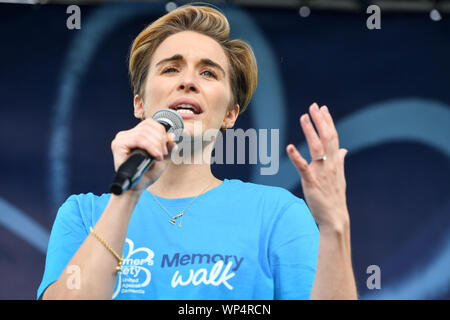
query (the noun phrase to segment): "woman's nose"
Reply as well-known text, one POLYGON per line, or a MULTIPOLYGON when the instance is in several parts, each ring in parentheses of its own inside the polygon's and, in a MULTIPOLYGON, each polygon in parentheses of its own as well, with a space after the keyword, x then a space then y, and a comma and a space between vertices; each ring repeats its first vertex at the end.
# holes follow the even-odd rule
POLYGON ((181 90, 189 92, 197 92, 197 86, 192 82, 184 82, 184 81, 180 83, 179 88, 181 90))
POLYGON ((198 87, 195 82, 193 78, 193 75, 185 75, 181 80, 179 86, 179 90, 182 90, 188 92, 198 92, 198 87))

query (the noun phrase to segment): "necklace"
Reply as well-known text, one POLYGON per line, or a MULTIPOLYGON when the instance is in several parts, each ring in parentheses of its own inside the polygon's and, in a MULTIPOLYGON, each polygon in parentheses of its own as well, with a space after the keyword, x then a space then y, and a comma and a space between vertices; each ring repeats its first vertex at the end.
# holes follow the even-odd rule
POLYGON ((178 226, 179 227, 181 228, 181 223, 186 209, 197 199, 199 195, 203 194, 210 186, 213 183, 211 183, 199 194, 193 199, 189 202, 187 206, 179 213, 177 215, 173 216, 171 214, 158 200, 151 192, 151 194, 153 198, 157 203, 166 213, 169 217, 170 220, 169 221, 172 225, 176 225, 176 219, 181 218, 179 223, 178 226))

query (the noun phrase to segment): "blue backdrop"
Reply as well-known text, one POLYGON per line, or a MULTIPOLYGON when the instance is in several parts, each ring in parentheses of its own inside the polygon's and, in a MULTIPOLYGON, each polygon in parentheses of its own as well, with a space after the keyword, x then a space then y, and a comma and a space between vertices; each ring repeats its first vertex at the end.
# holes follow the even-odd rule
MULTIPOLYGON (((288 143, 295 143, 304 154, 308 154, 298 120, 312 102, 328 105, 337 125, 342 147, 349 149, 346 164, 354 268, 359 292, 364 299, 427 299, 450 298, 450 64, 450 19, 445 14, 440 22, 432 22, 426 14, 382 14, 380 30, 367 30, 366 25, 367 13, 314 12, 307 18, 301 18, 296 10, 222 7, 230 21, 233 36, 245 39, 254 47, 260 69, 259 86, 248 111, 239 117, 236 128, 280 128, 280 169, 277 175, 263 176, 259 174, 260 165, 213 165, 213 171, 217 176, 285 187, 303 198, 298 175, 283 150, 288 143), (381 271, 381 290, 368 290, 366 283, 369 265, 378 265, 381 271)), ((98 194, 106 192, 112 177, 113 167, 110 143, 117 132, 138 124, 133 116, 132 97, 128 82, 126 58, 130 44, 140 30, 164 12, 164 5, 125 5, 81 6, 81 30, 66 29, 66 5, 31 6, 2 4, 0 8, 0 148, 0 299, 33 299, 42 276, 48 237, 57 209, 69 194, 93 191, 98 194)))

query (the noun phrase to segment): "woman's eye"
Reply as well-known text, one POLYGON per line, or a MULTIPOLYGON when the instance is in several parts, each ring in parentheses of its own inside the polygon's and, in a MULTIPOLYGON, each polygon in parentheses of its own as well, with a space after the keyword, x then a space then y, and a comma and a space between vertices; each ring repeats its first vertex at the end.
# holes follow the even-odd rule
POLYGON ((170 73, 177 72, 177 69, 173 67, 170 67, 165 69, 164 68, 163 73, 170 73))
POLYGON ((216 78, 215 74, 213 72, 206 70, 202 72, 202 75, 205 75, 207 77, 216 78))

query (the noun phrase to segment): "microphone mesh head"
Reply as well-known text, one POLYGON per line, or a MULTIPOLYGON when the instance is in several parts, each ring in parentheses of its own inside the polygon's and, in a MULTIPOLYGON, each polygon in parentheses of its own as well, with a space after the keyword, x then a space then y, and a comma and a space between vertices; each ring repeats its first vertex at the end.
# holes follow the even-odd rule
POLYGON ((168 133, 173 132, 175 135, 175 139, 177 142, 182 134, 184 127, 184 122, 181 116, 175 111, 171 109, 162 109, 155 112, 155 113, 152 118, 156 121, 160 122, 164 122, 168 124, 169 125, 169 129, 167 131, 168 133))

